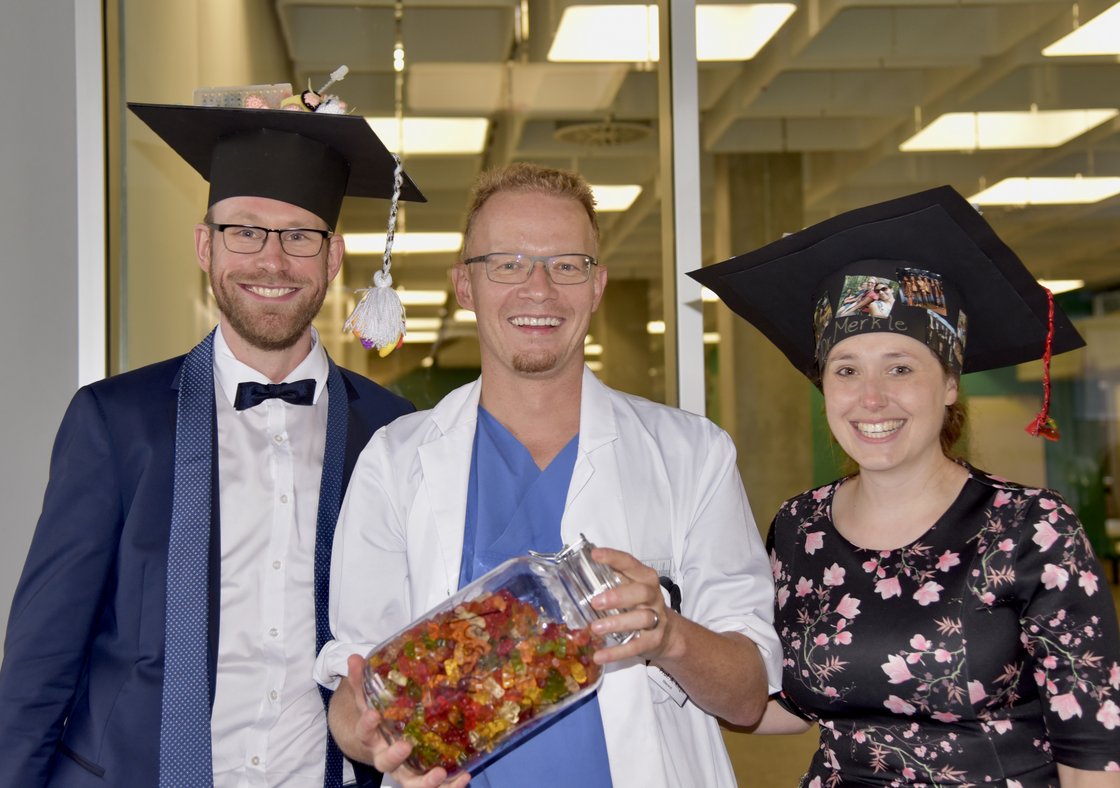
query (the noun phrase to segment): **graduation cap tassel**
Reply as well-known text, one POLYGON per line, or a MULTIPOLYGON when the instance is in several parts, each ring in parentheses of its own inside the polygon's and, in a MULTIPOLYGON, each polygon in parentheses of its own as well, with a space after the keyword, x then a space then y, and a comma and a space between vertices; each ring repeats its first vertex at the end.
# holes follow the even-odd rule
POLYGON ((391 203, 382 268, 373 275, 373 287, 357 291, 363 295, 344 325, 344 330, 352 332, 366 349, 377 349, 380 356, 385 357, 402 344, 406 332, 404 307, 397 292, 392 288, 391 257, 395 233, 402 180, 403 167, 399 156, 394 155, 394 188, 391 203))
POLYGON ((1050 289, 1044 287, 1048 300, 1048 318, 1047 333, 1042 361, 1043 367, 1044 398, 1043 407, 1033 421, 1025 428, 1028 433, 1036 437, 1040 436, 1052 441, 1056 441, 1061 437, 1056 423, 1049 415, 1051 392, 1050 365, 1054 333, 1054 297, 1050 289))

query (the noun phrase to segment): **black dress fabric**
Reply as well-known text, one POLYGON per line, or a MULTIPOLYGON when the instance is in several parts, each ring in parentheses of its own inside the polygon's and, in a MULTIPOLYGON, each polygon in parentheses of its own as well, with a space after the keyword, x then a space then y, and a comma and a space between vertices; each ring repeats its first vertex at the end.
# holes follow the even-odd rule
MULTIPOLYGON (((792 712, 820 724, 820 744, 801 783, 803 787, 914 785, 990 785, 1024 788, 1058 785, 1056 761, 1084 770, 1120 769, 1120 634, 1109 588, 1076 515, 1056 492, 1014 485, 972 469, 959 497, 937 523, 911 544, 890 551, 855 547, 836 531, 831 516, 833 496, 844 480, 805 493, 784 503, 772 524, 768 544, 776 586, 775 625, 784 645, 783 702, 792 712)), ((899 517, 906 517, 906 501, 898 500, 899 517)))

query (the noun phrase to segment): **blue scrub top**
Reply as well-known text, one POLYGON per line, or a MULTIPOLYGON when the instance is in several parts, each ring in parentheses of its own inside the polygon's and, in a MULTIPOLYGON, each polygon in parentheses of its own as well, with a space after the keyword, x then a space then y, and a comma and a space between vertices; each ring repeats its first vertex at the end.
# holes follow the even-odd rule
MULTIPOLYGON (((533 551, 554 553, 562 548, 560 526, 578 448, 578 435, 541 471, 527 449, 503 426, 480 406, 470 473, 461 571, 459 581, 460 588, 507 560, 533 551)), ((472 772, 472 785, 482 788, 572 788, 608 788, 612 785, 597 693, 565 710, 515 748, 483 764, 482 769, 472 772)))

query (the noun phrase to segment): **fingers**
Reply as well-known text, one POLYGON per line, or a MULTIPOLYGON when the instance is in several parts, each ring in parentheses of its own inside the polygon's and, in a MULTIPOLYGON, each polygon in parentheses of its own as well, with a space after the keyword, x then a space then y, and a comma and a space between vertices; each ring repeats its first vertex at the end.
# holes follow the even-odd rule
POLYGON ((470 774, 464 771, 449 782, 445 769, 437 768, 425 773, 419 773, 405 765, 412 751, 411 743, 403 739, 398 739, 390 744, 381 730, 381 715, 366 702, 364 683, 365 658, 355 654, 350 656, 347 663, 348 673, 346 683, 359 709, 359 715, 355 729, 356 737, 367 754, 368 759, 380 771, 391 776, 405 788, 435 788, 446 784, 452 788, 460 788, 470 781, 470 774))
POLYGON ((592 553, 592 558, 614 569, 624 581, 618 586, 603 592, 592 599, 592 607, 599 611, 619 610, 618 614, 606 616, 592 623, 592 630, 601 635, 616 633, 637 633, 636 637, 619 646, 608 640, 608 647, 595 653, 594 660, 601 664, 635 657, 652 658, 660 653, 667 633, 667 625, 670 614, 665 605, 657 573, 630 554, 608 548, 596 548, 592 553))
MULTIPOLYGON (((621 584, 596 596, 591 604, 598 609, 625 609, 643 606, 650 607, 663 604, 657 572, 644 564, 630 554, 608 548, 597 548, 591 553, 594 559, 614 569, 622 580, 621 584)), ((645 627, 646 620, 635 622, 634 628, 645 627)))
POLYGON ((366 705, 364 693, 363 680, 365 660, 359 654, 352 654, 348 657, 347 664, 348 672, 346 682, 359 705, 364 709, 366 705))

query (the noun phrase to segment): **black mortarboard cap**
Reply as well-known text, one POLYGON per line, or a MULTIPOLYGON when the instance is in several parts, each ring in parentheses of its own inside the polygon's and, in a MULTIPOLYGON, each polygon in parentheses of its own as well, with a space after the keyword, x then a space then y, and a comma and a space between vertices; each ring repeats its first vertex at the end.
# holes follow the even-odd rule
MULTIPOLYGON (((336 224, 344 195, 389 198, 393 196, 395 159, 361 116, 285 110, 129 103, 128 107, 210 183, 208 206, 231 196, 260 196, 295 204, 319 216, 333 229, 336 224)), ((402 173, 400 199, 425 202, 424 196, 406 174, 402 173)))
MULTIPOLYGON (((688 273, 716 293, 733 311, 757 327, 811 380, 818 382, 818 351, 822 359, 833 344, 851 334, 893 330, 922 340, 951 367, 967 373, 1013 365, 1042 358, 1046 349, 1050 309, 1049 295, 974 207, 952 188, 945 186, 846 212, 730 260, 688 273), (871 306, 863 283, 872 278, 889 302, 871 306)), ((1086 344, 1061 309, 1054 306, 1052 353, 1074 350, 1086 344)))

